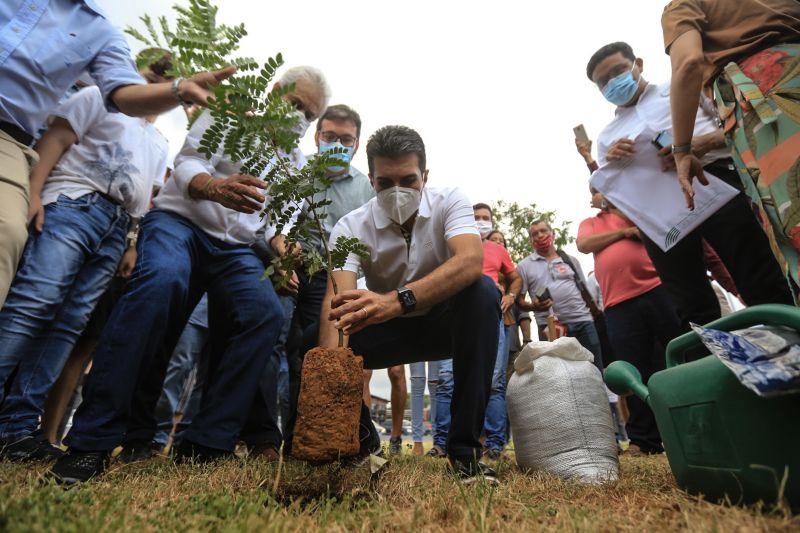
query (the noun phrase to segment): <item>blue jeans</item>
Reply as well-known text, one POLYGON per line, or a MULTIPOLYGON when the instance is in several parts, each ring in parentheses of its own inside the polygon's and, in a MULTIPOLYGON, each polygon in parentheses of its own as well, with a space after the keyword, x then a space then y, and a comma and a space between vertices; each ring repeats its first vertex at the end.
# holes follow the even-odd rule
POLYGON ((203 365, 202 355, 207 345, 209 336, 207 322, 208 311, 206 294, 200 302, 193 311, 189 321, 181 335, 170 360, 163 385, 163 389, 155 410, 157 429, 153 440, 162 445, 166 444, 173 425, 173 418, 180 404, 182 395, 186 393, 187 382, 194 371, 195 378, 181 421, 177 426, 175 436, 177 441, 189 426, 195 414, 199 408, 205 376, 200 376, 203 365))
POLYGON ((602 373, 604 368, 603 362, 601 345, 597 331, 593 320, 588 321, 574 322, 569 322, 565 323, 568 329, 567 336, 576 338, 582 346, 589 350, 594 356, 594 364, 602 373))
POLYGON ((433 437, 434 445, 446 451, 447 437, 450 427, 451 417, 451 405, 452 401, 454 380, 453 379, 453 359, 439 360, 439 380, 437 385, 435 398, 436 404, 436 413, 435 422, 433 430, 433 437))
POLYGON ((432 361, 430 362, 418 362, 410 364, 411 407, 412 417, 412 440, 415 442, 422 442, 424 435, 424 426, 423 422, 424 414, 424 395, 426 380, 426 364, 427 366, 428 385, 430 402, 430 420, 433 422, 436 416, 436 405, 435 398, 438 379, 438 361, 432 361))
POLYGON ((73 200, 63 195, 55 202, 45 206, 45 223, 42 234, 32 230, 26 245, 21 263, 0 316, 0 440, 16 440, 33 432, 37 427, 47 393, 56 380, 74 345, 84 329, 97 302, 112 279, 123 252, 130 217, 123 208, 98 193, 90 193, 73 200), (9 379, 16 368, 16 376, 10 384, 9 379), (3 402, 4 390, 9 392, 3 402))
POLYGON ((153 441, 160 444, 166 444, 173 424, 174 415, 187 381, 195 368, 195 383, 193 387, 181 421, 176 429, 175 442, 179 441, 199 408, 208 364, 208 313, 207 294, 203 296, 193 311, 169 359, 165 377, 153 372, 142 373, 135 388, 123 447, 132 447, 153 441))
MULTIPOLYGON (((268 362, 264 370, 246 422, 241 432, 239 440, 244 441, 251 449, 266 445, 277 449, 281 447, 283 437, 278 422, 279 409, 278 400, 278 391, 280 383, 281 354, 286 354, 286 348, 291 326, 291 321, 295 308, 295 300, 291 297, 279 296, 281 308, 281 324, 280 331, 272 351, 268 356, 268 362)), ((286 376, 288 379, 288 362, 286 376)))
POLYGON ((282 324, 282 312, 271 282, 262 280, 263 264, 250 247, 225 243, 210 237, 188 220, 176 214, 157 209, 150 212, 142 222, 138 247, 139 259, 125 292, 112 313, 98 343, 91 371, 84 386, 84 402, 75 414, 73 427, 65 441, 70 447, 87 451, 110 451, 121 443, 126 430, 134 386, 143 373, 152 373, 163 381, 169 358, 194 308, 204 292, 208 293, 209 315, 209 357, 208 378, 199 410, 183 439, 187 441, 220 450, 232 450, 254 397, 264 368, 282 324))
POLYGON ((492 377, 492 384, 484 422, 485 448, 490 449, 502 449, 506 442, 506 401, 505 397, 508 356, 506 329, 501 317, 499 328, 500 332, 496 359, 492 377))

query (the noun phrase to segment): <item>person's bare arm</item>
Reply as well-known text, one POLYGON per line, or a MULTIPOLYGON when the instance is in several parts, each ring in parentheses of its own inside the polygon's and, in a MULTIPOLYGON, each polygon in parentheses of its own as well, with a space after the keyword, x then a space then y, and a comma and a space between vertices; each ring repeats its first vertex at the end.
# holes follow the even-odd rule
MULTIPOLYGON (((413 292, 417 301, 417 309, 429 308, 447 299, 478 280, 482 274, 483 264, 483 248, 479 236, 472 234, 462 234, 448 239, 448 245, 451 255, 449 259, 425 277, 406 285, 413 292)), ((382 323, 402 315, 403 311, 395 290, 385 294, 380 294, 364 290, 351 290, 342 292, 332 300, 333 308, 329 315, 329 320, 335 321, 335 327, 350 335, 371 324, 382 323)))
MULTIPOLYGON (((706 65, 703 53, 701 34, 696 30, 690 30, 678 37, 672 44, 669 50, 672 68, 672 75, 670 92, 673 138, 674 146, 691 144, 696 116, 700 98, 703 80, 703 72, 706 65)), ((709 184, 702 171, 702 166, 698 158, 690 152, 675 153, 676 168, 680 185, 684 193, 687 207, 694 209, 692 179, 696 176, 702 185, 709 184)))
MULTIPOLYGON (((143 116, 159 114, 170 110, 180 103, 172 93, 172 82, 159 83, 138 85, 126 85, 118 88, 111 93, 110 98, 120 111, 131 116, 143 116)), ((178 87, 178 95, 182 101, 206 107, 208 99, 213 97, 213 93, 209 90, 210 86, 218 85, 223 81, 235 73, 236 69, 233 65, 224 69, 213 72, 202 72, 181 81, 178 87)))
MULTIPOLYGON (((338 331, 330 317, 332 307, 331 303, 334 297, 333 288, 329 277, 326 293, 322 303, 319 326, 319 346, 325 348, 334 348, 338 346, 338 331)), ((338 270, 331 273, 336 281, 339 292, 352 291, 356 289, 357 285, 357 277, 356 273, 349 271, 338 270)), ((345 335, 344 344, 345 348, 348 344, 348 337, 345 335)))
POLYGON ((29 194, 30 202, 28 217, 29 224, 35 217, 35 226, 37 231, 41 232, 44 224, 44 209, 41 202, 41 193, 46 180, 65 152, 74 144, 78 142, 78 137, 67 120, 60 117, 55 117, 48 128, 34 148, 39 155, 39 162, 31 169, 30 178, 30 190, 29 194))
POLYGON ((523 341, 530 340, 532 339, 531 334, 531 322, 532 322, 530 318, 526 318, 521 320, 519 326, 522 333, 523 341))
POLYGON ((625 238, 639 238, 640 234, 638 228, 634 227, 630 227, 619 230, 585 236, 579 236, 576 242, 576 246, 581 253, 587 254, 600 252, 613 243, 625 238))
POLYGON ((518 272, 515 270, 505 274, 508 282, 508 289, 501 301, 501 310, 504 314, 515 302, 516 298, 520 293, 523 285, 522 279, 518 272))

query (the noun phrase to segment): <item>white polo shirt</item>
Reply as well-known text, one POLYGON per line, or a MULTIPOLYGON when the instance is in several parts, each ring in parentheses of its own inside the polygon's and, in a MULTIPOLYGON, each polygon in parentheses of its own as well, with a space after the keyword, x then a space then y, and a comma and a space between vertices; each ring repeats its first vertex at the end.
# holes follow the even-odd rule
MULTIPOLYGON (((331 232, 330 245, 334 246, 338 236, 356 237, 369 249, 369 256, 366 260, 352 253, 347 259, 343 270, 354 272, 363 271, 368 289, 380 293, 386 293, 425 277, 451 257, 447 242, 455 236, 465 234, 479 235, 475 222, 472 206, 466 196, 456 188, 441 188, 425 186, 422 191, 421 203, 408 245, 399 225, 395 223, 378 207, 376 198, 341 218, 331 232)), ((423 310, 405 316, 424 314, 423 310)))
MULTIPOLYGON (((266 219, 262 218, 260 210, 250 214, 241 213, 213 201, 191 198, 188 191, 189 184, 196 175, 204 173, 217 177, 227 177, 240 171, 241 163, 233 161, 222 152, 222 145, 210 160, 199 152, 200 141, 205 131, 214 121, 207 110, 194 123, 188 133, 181 151, 175 158, 175 171, 155 199, 155 207, 176 213, 190 220, 208 235, 227 243, 249 245, 255 241, 257 231, 267 224, 266 219)), ((300 149, 295 149, 289 156, 294 166, 301 169, 305 164, 306 160, 300 149)), ((262 176, 270 170, 269 164, 262 176)))
MULTIPOLYGON (((648 126, 654 131, 672 130, 672 121, 670 103, 670 82, 659 85, 649 84, 640 96, 636 105, 629 107, 617 107, 614 119, 602 131, 598 137, 598 163, 602 166, 607 162, 606 157, 613 143, 622 138, 633 139, 648 126)), ((694 130, 695 136, 711 133, 719 129, 716 112, 711 101, 703 95, 697 112, 694 130)), ((702 159, 702 164, 707 165, 717 160, 731 157, 730 148, 720 148, 709 152, 702 159)), ((653 165, 660 165, 660 161, 656 159, 653 165)))

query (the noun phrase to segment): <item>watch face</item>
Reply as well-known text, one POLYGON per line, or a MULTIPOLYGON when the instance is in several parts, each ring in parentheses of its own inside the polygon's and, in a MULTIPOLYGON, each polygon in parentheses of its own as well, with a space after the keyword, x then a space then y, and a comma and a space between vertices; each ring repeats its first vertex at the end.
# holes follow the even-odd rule
POLYGON ((416 299, 412 291, 404 288, 404 289, 398 291, 399 300, 402 306, 407 312, 413 310, 416 304, 416 299))

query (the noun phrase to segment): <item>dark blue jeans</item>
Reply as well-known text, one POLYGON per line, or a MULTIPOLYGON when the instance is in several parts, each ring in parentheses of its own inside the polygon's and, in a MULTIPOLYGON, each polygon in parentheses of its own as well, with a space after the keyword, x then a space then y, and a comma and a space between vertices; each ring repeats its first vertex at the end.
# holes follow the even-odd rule
POLYGON ((604 368, 601 345, 599 337, 593 320, 588 321, 574 322, 566 322, 567 330, 567 336, 576 338, 582 346, 589 350, 594 356, 594 364, 602 373, 604 368))
POLYGON ((270 282, 262 280, 263 264, 250 247, 225 243, 210 237, 185 218, 164 210, 153 210, 142 221, 137 265, 122 297, 115 308, 102 334, 94 355, 93 367, 84 387, 84 402, 75 414, 72 428, 65 442, 71 447, 81 450, 111 450, 122 442, 126 429, 134 387, 142 373, 153 372, 163 380, 169 358, 188 319, 203 292, 208 292, 210 345, 208 378, 199 410, 184 437, 188 441, 220 450, 233 450, 282 322, 281 307, 270 282))
POLYGON ((45 223, 42 233, 32 231, 24 250, 22 261, 0 316, 0 439, 14 441, 31 433, 37 428, 47 393, 58 377, 73 347, 87 324, 94 307, 112 279, 123 252, 130 217, 123 208, 98 193, 89 193, 73 200, 61 194, 57 201, 45 206, 45 223), (16 369, 14 380, 8 381, 16 369), (5 388, 9 395, 3 398, 5 388))
MULTIPOLYGON (((493 371, 498 348, 500 312, 500 295, 493 281, 485 275, 446 301, 434 306, 425 316, 397 318, 384 323, 370 326, 350 337, 350 346, 355 354, 363 356, 365 368, 382 368, 419 361, 437 360, 453 357, 453 391, 451 407, 451 422, 447 440, 447 451, 450 456, 465 459, 478 458, 481 454, 480 438, 491 388, 493 371)), ((362 408, 362 415, 369 412, 362 408)))
POLYGON ((447 438, 449 431, 451 419, 451 407, 453 391, 453 363, 452 359, 439 360, 439 381, 437 385, 435 398, 436 406, 436 413, 435 424, 433 424, 433 444, 443 450, 447 449, 447 438))
MULTIPOLYGON (((646 384, 652 374, 665 368, 665 348, 669 341, 683 333, 677 310, 665 286, 661 285, 648 292, 615 305, 605 310, 607 328, 610 341, 618 358, 634 365, 640 372, 646 384)), ((641 399, 628 395, 627 400, 630 416, 626 428, 630 440, 646 452, 663 452, 660 434, 652 411, 641 399)))
POLYGON ((302 368, 305 352, 317 344, 319 333, 319 321, 321 309, 327 286, 327 271, 317 272, 313 277, 308 275, 302 268, 297 272, 299 283, 299 287, 286 345, 286 351, 288 371, 288 411, 286 419, 282 421, 282 430, 284 442, 284 455, 290 455, 292 450, 293 431, 296 420, 302 368))

